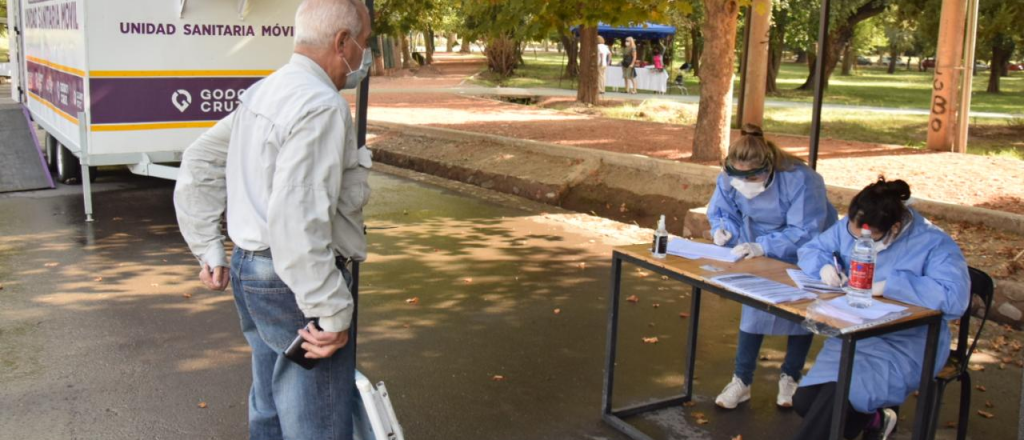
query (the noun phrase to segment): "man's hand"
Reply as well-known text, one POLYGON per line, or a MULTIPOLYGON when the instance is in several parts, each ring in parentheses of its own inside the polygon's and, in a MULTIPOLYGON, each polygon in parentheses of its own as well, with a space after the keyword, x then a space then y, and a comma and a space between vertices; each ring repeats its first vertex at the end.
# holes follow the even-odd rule
POLYGON ((202 283, 209 289, 215 291, 225 291, 230 281, 230 274, 228 268, 221 266, 215 267, 212 272, 208 265, 204 264, 200 272, 199 277, 202 283))
POLYGON ((307 351, 305 358, 314 359, 323 359, 331 357, 334 353, 344 347, 349 342, 349 334, 348 330, 337 333, 321 331, 314 326, 308 326, 298 331, 305 341, 301 347, 307 351))

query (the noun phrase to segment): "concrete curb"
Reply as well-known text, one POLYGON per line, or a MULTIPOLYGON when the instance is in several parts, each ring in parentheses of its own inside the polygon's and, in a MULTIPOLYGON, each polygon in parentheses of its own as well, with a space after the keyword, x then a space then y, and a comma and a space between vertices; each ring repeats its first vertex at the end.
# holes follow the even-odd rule
MULTIPOLYGON (((659 176, 681 184, 683 191, 665 191, 665 184, 645 190, 631 185, 626 185, 631 192, 653 193, 681 201, 693 207, 703 206, 711 196, 707 191, 689 191, 690 188, 710 186, 712 192, 719 171, 712 167, 635 155, 546 143, 464 131, 387 122, 370 121, 369 125, 373 130, 398 131, 416 136, 445 139, 457 142, 481 142, 501 145, 543 156, 552 156, 586 163, 585 171, 575 168, 574 178, 564 182, 563 192, 569 191, 576 186, 586 184, 587 173, 625 171, 634 177, 638 174, 659 176)), ((1024 235, 1024 215, 973 207, 968 207, 926 199, 915 198, 914 208, 927 215, 953 221, 979 224, 1000 230, 1024 235)), ((859 189, 827 185, 830 200, 837 205, 848 205, 859 189)), ((419 158, 409 157, 404 162, 430 160, 426 157, 419 158)), ((467 162, 464 167, 467 171, 475 167, 467 162)), ((554 199, 546 203, 556 204, 554 199)))

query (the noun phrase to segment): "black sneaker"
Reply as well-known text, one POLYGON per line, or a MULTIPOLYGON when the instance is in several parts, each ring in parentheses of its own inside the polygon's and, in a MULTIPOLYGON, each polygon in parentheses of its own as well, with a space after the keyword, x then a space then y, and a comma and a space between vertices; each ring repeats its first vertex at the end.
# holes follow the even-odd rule
POLYGON ((881 413, 882 419, 880 425, 876 428, 869 428, 865 430, 861 440, 888 440, 894 431, 898 420, 898 416, 894 410, 886 407, 881 413))

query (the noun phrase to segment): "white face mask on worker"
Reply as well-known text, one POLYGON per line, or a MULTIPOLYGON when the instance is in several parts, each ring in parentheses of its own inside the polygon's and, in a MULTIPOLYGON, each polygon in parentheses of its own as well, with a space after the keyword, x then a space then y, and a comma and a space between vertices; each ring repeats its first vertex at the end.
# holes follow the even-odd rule
POLYGON ((731 178, 730 185, 748 199, 752 199, 762 193, 766 190, 765 182, 749 182, 745 180, 736 178, 731 178))

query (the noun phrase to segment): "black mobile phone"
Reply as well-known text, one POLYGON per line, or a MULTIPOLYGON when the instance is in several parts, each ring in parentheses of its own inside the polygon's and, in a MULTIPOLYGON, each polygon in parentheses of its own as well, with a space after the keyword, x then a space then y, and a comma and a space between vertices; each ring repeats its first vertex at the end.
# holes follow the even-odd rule
MULTIPOLYGON (((286 358, 294 362, 305 369, 310 370, 314 368, 318 362, 318 359, 311 359, 304 357, 307 352, 302 346, 302 343, 305 342, 301 335, 297 335, 296 337, 284 353, 286 358)), ((318 319, 314 319, 310 321, 318 330, 323 331, 323 330, 318 323, 318 319)))

